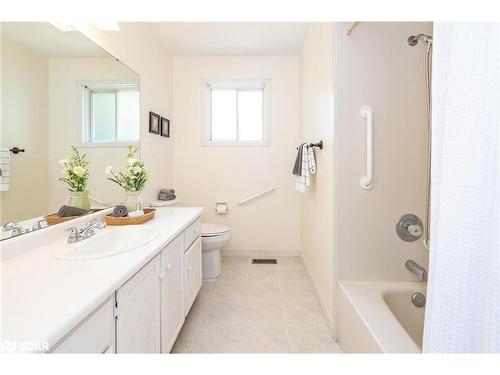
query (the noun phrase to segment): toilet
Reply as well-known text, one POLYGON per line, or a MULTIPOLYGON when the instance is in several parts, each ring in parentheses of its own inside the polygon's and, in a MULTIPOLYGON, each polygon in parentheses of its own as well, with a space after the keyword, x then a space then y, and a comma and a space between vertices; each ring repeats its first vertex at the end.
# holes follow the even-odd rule
POLYGON ((220 250, 227 245, 231 237, 231 233, 230 228, 224 225, 208 223, 202 223, 201 226, 202 252, 202 279, 215 279, 221 274, 221 257, 220 250))

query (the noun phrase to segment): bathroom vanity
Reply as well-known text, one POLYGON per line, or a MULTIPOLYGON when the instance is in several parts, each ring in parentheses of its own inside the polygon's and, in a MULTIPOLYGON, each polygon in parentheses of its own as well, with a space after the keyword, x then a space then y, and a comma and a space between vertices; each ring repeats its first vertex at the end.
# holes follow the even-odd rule
MULTIPOLYGON (((137 226, 132 226, 128 234, 125 227, 108 227, 78 244, 66 244, 65 225, 61 225, 2 242, 2 342, 8 342, 13 351, 68 353, 166 353, 170 351, 201 286, 201 263, 200 216, 203 208, 175 208, 159 208, 153 221, 137 226), (136 239, 141 236, 141 230, 149 234, 144 244, 136 239), (126 243, 135 243, 137 247, 119 251, 126 243), (92 249, 92 256, 83 250, 74 250, 85 244, 81 249, 92 249)), ((85 225, 89 217, 72 221, 72 225, 85 225)), ((107 210, 95 216, 104 216, 107 210)))

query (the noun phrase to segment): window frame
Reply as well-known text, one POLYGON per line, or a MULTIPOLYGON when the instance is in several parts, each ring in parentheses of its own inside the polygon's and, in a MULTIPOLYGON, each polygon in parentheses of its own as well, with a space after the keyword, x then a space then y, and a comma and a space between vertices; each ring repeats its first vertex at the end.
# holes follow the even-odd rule
MULTIPOLYGON (((203 87, 204 93, 203 97, 204 103, 203 128, 203 145, 208 146, 270 146, 270 85, 271 81, 268 77, 264 79, 203 79, 203 87), (262 121, 262 140, 256 141, 224 140, 211 140, 212 126, 212 97, 211 93, 214 86, 233 88, 240 91, 251 90, 251 88, 262 86, 262 94, 263 98, 262 105, 262 112, 263 116, 262 121)), ((237 132, 238 135, 238 127, 237 132)))
MULTIPOLYGON (((103 92, 116 93, 120 91, 133 90, 139 92, 139 112, 141 98, 139 81, 133 80, 120 80, 118 81, 77 81, 77 88, 79 101, 78 122, 77 134, 78 136, 78 146, 82 148, 103 147, 127 147, 131 144, 135 145, 139 145, 140 141, 140 125, 141 119, 139 114, 139 139, 126 141, 100 142, 93 141, 92 110, 91 92, 103 92)), ((115 135, 118 136, 118 95, 115 95, 115 135)))

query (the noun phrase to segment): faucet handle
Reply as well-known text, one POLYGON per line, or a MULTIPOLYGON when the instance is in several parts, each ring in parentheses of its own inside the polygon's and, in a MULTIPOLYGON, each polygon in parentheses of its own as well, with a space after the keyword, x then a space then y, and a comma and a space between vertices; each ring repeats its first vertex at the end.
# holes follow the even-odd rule
POLYGON ((12 222, 9 222, 5 223, 2 227, 3 231, 8 231, 13 230, 13 229, 15 225, 16 224, 12 222))
POLYGON ((95 226, 99 229, 102 229, 106 227, 105 223, 104 222, 97 219, 93 219, 89 220, 89 221, 87 225, 87 229, 89 227, 95 226))
POLYGON ((47 219, 41 219, 39 220, 38 220, 33 223, 32 230, 33 231, 37 230, 42 229, 42 223, 47 221, 45 220, 47 219))
POLYGON ((410 224, 409 226, 408 224, 407 230, 408 232, 411 236, 419 238, 422 234, 423 232, 422 227, 418 224, 410 224))
POLYGON ((78 234, 78 230, 75 226, 71 226, 71 227, 65 229, 66 232, 69 232, 69 238, 76 238, 78 234))

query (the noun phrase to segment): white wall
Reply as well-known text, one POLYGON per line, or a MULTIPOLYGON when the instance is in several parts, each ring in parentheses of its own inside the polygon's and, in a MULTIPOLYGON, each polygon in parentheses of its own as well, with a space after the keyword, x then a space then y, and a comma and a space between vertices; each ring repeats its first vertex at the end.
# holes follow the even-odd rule
POLYGON ((333 327, 333 185, 333 137, 334 133, 333 94, 333 25, 329 23, 311 23, 307 30, 301 55, 302 131, 302 140, 310 142, 324 141, 324 150, 315 149, 318 172, 313 178, 312 184, 301 197, 301 247, 303 259, 308 268, 325 311, 330 327, 333 327))
POLYGON ((1 223, 8 221, 20 221, 47 213, 48 177, 48 170, 47 166, 48 158, 48 59, 26 48, 3 37, 1 41, 2 57, 2 72, 1 89, 2 93, 1 112, 1 146, 7 148, 18 147, 25 148, 27 152, 16 155, 11 153, 10 178, 10 191, 1 192, 1 223))
POLYGON ((156 198, 159 188, 173 186, 173 154, 172 139, 149 133, 149 110, 171 119, 172 59, 166 50, 142 25, 135 23, 120 23, 120 32, 102 32, 88 25, 77 28, 86 36, 140 75, 141 156, 151 176, 142 195, 145 204, 156 198))
MULTIPOLYGON (((57 180, 63 175, 57 161, 68 156, 70 144, 78 146, 81 121, 79 105, 80 101, 80 91, 77 87, 79 81, 127 81, 134 80, 138 81, 139 77, 132 71, 112 57, 97 57, 93 58, 49 58, 49 168, 50 186, 49 207, 52 212, 58 209, 69 195, 67 184, 57 180)), ((80 152, 86 153, 91 162, 89 166, 90 176, 87 188, 91 195, 108 202, 116 203, 123 200, 123 190, 115 184, 105 178, 104 169, 108 164, 118 167, 124 166, 127 147, 80 147, 80 152)))
POLYGON ((295 56, 277 56, 273 57, 174 57, 173 93, 174 99, 174 116, 171 129, 174 139, 174 173, 175 187, 184 205, 205 206, 203 220, 228 225, 232 230, 232 239, 227 249, 235 251, 248 250, 298 251, 300 247, 300 212, 299 195, 294 190, 294 181, 291 173, 296 152, 295 148, 300 139, 300 98, 299 59, 295 56), (253 79, 270 77, 270 114, 271 146, 202 146, 203 122, 203 79, 253 79), (241 207, 236 206, 237 201, 266 189, 270 185, 275 185, 277 190, 270 194, 241 207), (230 213, 224 217, 213 214, 216 201, 228 201, 230 213))
POLYGON ((415 280, 414 276, 405 269, 404 264, 407 259, 413 259, 426 267, 428 254, 421 241, 409 243, 400 240, 395 231, 395 222, 402 214, 413 213, 424 219, 425 176, 427 152, 426 145, 426 130, 427 126, 424 69, 425 46, 409 47, 406 41, 411 34, 432 32, 432 24, 408 22, 402 23, 379 23, 361 22, 348 37, 345 33, 348 23, 337 23, 334 43, 335 91, 335 194, 334 201, 335 215, 334 222, 339 279, 350 280, 395 281, 415 280), (366 126, 359 113, 362 106, 368 104, 374 108, 374 186, 370 191, 360 188, 359 180, 365 173, 366 126))

